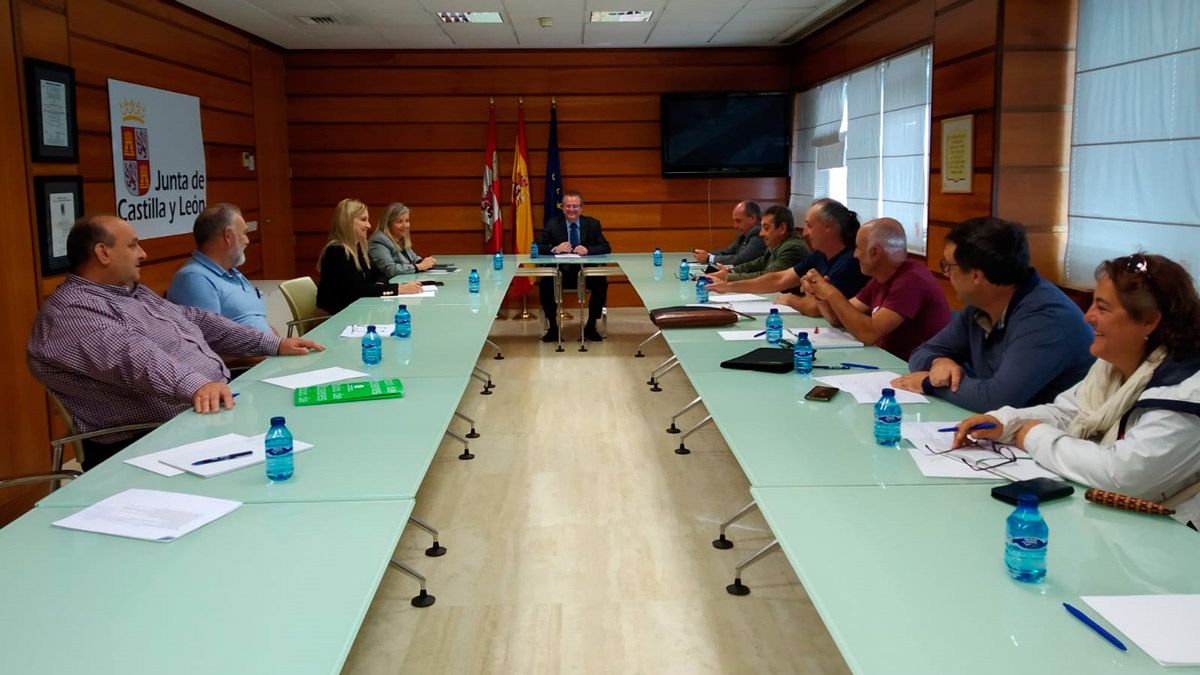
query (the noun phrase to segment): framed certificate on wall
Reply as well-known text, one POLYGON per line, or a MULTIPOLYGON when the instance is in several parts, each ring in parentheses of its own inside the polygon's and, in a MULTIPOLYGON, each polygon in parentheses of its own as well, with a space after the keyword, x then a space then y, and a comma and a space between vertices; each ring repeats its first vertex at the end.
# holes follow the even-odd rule
POLYGON ((25 69, 29 115, 30 142, 32 161, 39 162, 72 164, 78 162, 78 143, 76 109, 75 75, 73 68, 35 59, 25 59, 25 69))
POLYGON ((81 176, 39 176, 34 178, 42 276, 48 276, 66 271, 69 267, 66 245, 68 235, 75 221, 83 215, 83 184, 81 176))
POLYGON ((973 178, 973 114, 946 119, 941 121, 942 143, 941 193, 971 193, 973 178))

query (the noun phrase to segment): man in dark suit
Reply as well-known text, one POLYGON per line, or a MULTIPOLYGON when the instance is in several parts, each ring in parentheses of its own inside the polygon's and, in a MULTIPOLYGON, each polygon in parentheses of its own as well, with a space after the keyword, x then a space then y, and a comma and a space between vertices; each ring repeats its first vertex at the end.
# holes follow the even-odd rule
MULTIPOLYGON (((583 198, 579 192, 568 191, 563 194, 562 215, 556 215, 546 222, 537 242, 539 250, 554 254, 603 255, 610 253, 611 249, 602 232, 600 220, 582 215, 583 198)), ((584 329, 584 337, 590 341, 599 341, 603 339, 596 330, 596 324, 606 303, 608 280, 603 277, 589 277, 586 281, 587 289, 591 292, 587 322, 584 329)), ((543 342, 558 342, 559 336, 552 278, 542 278, 539 285, 541 303, 549 325, 548 332, 542 337, 543 342)), ((560 268, 564 290, 577 288, 579 265, 562 265, 560 268)))

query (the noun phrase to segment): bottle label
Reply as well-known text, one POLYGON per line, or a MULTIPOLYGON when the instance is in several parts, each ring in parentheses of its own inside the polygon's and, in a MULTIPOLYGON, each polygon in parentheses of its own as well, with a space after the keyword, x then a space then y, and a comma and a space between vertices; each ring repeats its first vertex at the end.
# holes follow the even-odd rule
POLYGON ((1032 551, 1046 548, 1048 544, 1047 540, 1035 537, 1013 537, 1010 542, 1019 548, 1032 551))
POLYGON ((877 418, 878 422, 886 424, 897 424, 901 423, 902 419, 900 416, 890 415, 882 415, 877 418))

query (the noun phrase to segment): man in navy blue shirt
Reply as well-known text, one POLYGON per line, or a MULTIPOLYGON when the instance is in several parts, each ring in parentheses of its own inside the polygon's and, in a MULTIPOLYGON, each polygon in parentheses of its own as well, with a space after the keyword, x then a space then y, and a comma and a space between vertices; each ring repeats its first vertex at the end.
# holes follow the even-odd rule
POLYGON ((1094 361, 1088 349, 1094 337, 1078 306, 1053 284, 1042 279, 1030 265, 1030 252, 1022 225, 995 218, 973 218, 954 226, 947 235, 940 266, 965 307, 944 329, 910 354, 909 367, 913 372, 892 382, 895 387, 937 396, 974 411, 994 410, 1004 406, 1023 407, 1047 403, 1082 379, 1094 361))
MULTIPOLYGON (((715 281, 709 284, 709 290, 718 293, 741 292, 758 293, 783 291, 799 287, 802 277, 811 269, 815 269, 846 297, 854 297, 866 284, 869 278, 862 273, 858 262, 853 256, 857 233, 860 226, 856 214, 834 199, 824 198, 814 201, 807 211, 802 234, 813 252, 793 268, 762 275, 756 278, 731 282, 715 281)), ((775 299, 777 304, 787 305, 809 316, 821 316, 815 298, 802 295, 784 294, 775 299)))
POLYGON ((176 304, 194 307, 220 314, 240 324, 251 326, 270 335, 273 331, 266 318, 266 311, 261 292, 236 268, 245 263, 245 249, 249 242, 246 224, 239 209, 233 205, 221 203, 210 206, 201 212, 194 223, 193 234, 197 247, 189 261, 176 273, 165 298, 176 304))

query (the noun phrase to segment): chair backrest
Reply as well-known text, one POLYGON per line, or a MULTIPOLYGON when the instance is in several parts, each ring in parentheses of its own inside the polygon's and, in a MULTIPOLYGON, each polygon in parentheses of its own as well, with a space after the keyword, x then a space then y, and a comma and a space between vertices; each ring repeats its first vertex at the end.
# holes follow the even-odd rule
MULTIPOLYGON (((74 436, 80 433, 71 415, 57 396, 48 387, 46 391, 54 409, 66 427, 66 437, 74 436)), ((63 460, 62 446, 52 447, 53 451, 52 460, 52 471, 61 471, 63 460)), ((82 465, 84 454, 84 447, 81 441, 71 442, 74 456, 82 465)))
MULTIPOLYGON (((308 320, 322 315, 325 313, 317 307, 317 286, 311 277, 305 276, 281 282, 279 287, 289 307, 294 321, 308 320)), ((298 334, 302 335, 314 324, 299 324, 297 328, 298 334)))

